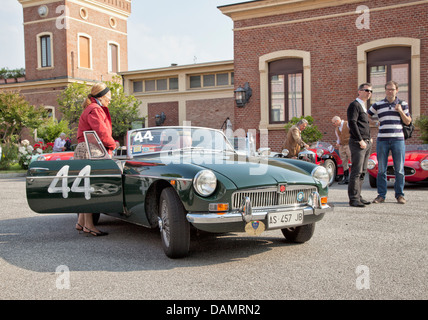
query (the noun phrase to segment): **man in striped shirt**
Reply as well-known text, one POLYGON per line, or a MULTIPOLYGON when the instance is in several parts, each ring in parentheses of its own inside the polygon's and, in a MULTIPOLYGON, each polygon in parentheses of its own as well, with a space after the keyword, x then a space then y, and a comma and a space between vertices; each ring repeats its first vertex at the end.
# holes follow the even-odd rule
POLYGON ((373 104, 368 111, 369 116, 377 115, 380 122, 376 148, 378 163, 377 188, 378 195, 372 203, 384 203, 387 191, 387 169, 388 157, 390 150, 392 155, 395 174, 395 182, 394 187, 395 193, 395 197, 398 203, 403 204, 407 203, 404 197, 404 187, 405 179, 404 172, 405 144, 401 121, 401 118, 405 124, 409 124, 411 121, 408 104, 404 101, 397 99, 398 85, 395 81, 390 81, 385 84, 386 98, 373 104))

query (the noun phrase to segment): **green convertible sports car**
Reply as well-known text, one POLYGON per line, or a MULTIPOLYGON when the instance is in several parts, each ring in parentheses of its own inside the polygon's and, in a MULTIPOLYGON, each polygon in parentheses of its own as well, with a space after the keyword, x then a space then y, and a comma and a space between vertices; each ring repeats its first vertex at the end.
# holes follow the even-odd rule
POLYGON ((327 201, 329 176, 325 168, 303 161, 256 155, 237 154, 222 131, 207 128, 191 127, 156 127, 128 131, 125 155, 110 158, 94 131, 85 132, 86 143, 90 153, 90 160, 36 161, 30 164, 26 180, 27 198, 30 208, 38 213, 72 213, 83 212, 102 213, 151 228, 159 228, 164 251, 168 257, 175 258, 186 256, 189 252, 191 226, 201 230, 217 233, 230 232, 247 232, 255 236, 266 230, 280 229, 288 241, 305 242, 312 237, 316 223, 332 208, 327 201))

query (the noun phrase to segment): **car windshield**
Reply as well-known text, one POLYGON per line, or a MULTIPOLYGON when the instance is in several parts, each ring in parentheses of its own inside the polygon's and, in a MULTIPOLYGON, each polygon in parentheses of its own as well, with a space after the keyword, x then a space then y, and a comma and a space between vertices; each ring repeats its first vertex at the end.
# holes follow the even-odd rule
POLYGON ((128 143, 131 156, 135 156, 152 153, 179 150, 193 150, 198 149, 202 150, 225 151, 233 151, 233 148, 229 142, 221 131, 206 128, 190 127, 161 127, 155 128, 140 129, 129 131, 128 136, 128 143))
POLYGON ((320 148, 328 150, 331 154, 334 150, 334 148, 330 143, 326 142, 323 142, 319 141, 311 144, 310 149, 315 149, 320 148))

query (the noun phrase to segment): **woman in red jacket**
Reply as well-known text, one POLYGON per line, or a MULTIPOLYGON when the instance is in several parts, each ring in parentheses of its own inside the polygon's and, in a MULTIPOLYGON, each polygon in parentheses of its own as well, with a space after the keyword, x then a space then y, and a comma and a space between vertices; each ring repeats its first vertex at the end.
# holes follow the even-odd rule
MULTIPOLYGON (((98 83, 93 86, 90 93, 84 102, 83 105, 84 110, 79 120, 78 130, 77 134, 78 144, 75 150, 74 159, 87 159, 89 156, 84 137, 82 132, 92 130, 96 132, 109 154, 112 155, 113 150, 117 148, 118 146, 112 136, 112 125, 111 118, 108 107, 111 99, 111 93, 108 87, 103 83, 98 83)), ((94 236, 103 236, 108 234, 108 233, 100 231, 94 226, 92 213, 80 213, 78 216, 78 221, 76 225, 76 230, 81 231, 94 236)))

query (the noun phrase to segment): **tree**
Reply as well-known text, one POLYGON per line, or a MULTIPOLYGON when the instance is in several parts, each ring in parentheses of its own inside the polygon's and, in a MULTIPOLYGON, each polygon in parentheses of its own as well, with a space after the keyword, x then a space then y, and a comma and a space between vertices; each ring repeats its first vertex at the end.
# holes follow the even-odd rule
MULTIPOLYGON (((106 85, 111 89, 112 98, 109 107, 112 120, 113 134, 114 139, 123 140, 127 132, 131 127, 131 122, 144 119, 145 118, 138 115, 139 105, 142 103, 133 96, 126 96, 123 89, 120 76, 115 76, 112 81, 105 81, 106 85)), ((83 109, 82 104, 90 92, 90 86, 86 83, 78 83, 76 82, 69 85, 62 93, 57 101, 60 106, 60 110, 63 114, 63 119, 67 120, 71 126, 75 127, 74 132, 76 132, 79 119, 83 109)))
POLYGON ((314 119, 310 116, 306 116, 304 117, 303 116, 299 118, 293 117, 290 122, 285 125, 286 132, 287 131, 294 125, 299 121, 304 118, 305 119, 308 121, 308 125, 305 130, 303 130, 301 134, 302 140, 309 144, 309 143, 319 141, 322 139, 323 135, 319 130, 316 125, 313 125, 314 119))
POLYGON ((75 82, 68 85, 66 89, 62 92, 57 100, 59 105, 59 109, 63 115, 63 119, 68 121, 71 126, 74 127, 73 132, 76 133, 77 131, 77 127, 80 116, 83 111, 82 105, 84 101, 87 97, 90 92, 90 88, 86 82, 82 83, 75 82))
POLYGON ((124 92, 123 86, 121 83, 121 76, 115 76, 112 81, 106 81, 107 86, 111 89, 112 97, 109 107, 110 112, 112 120, 113 133, 113 137, 119 140, 123 145, 123 139, 126 135, 127 131, 132 128, 131 127, 133 121, 143 120, 145 118, 138 115, 139 105, 142 103, 133 96, 126 96, 124 92))
POLYGON ((41 125, 47 118, 47 111, 41 106, 36 107, 28 103, 23 96, 21 96, 18 92, 8 91, 0 92, 0 141, 9 144, 19 135, 24 128, 35 129, 41 125))
POLYGON ((59 122, 55 119, 51 118, 50 120, 46 122, 38 128, 37 134, 38 138, 42 138, 44 142, 54 142, 56 138, 58 138, 59 137, 61 133, 66 133, 64 134, 69 135, 71 130, 70 130, 68 125, 68 121, 63 119, 59 122))
POLYGON ((423 142, 424 143, 428 143, 428 116, 424 115, 421 115, 420 117, 416 119, 415 124, 415 126, 419 128, 421 133, 421 137, 420 138, 423 142))
POLYGON ((15 78, 25 77, 25 69, 23 68, 9 70, 8 68, 1 68, 0 71, 0 79, 4 79, 15 78))

